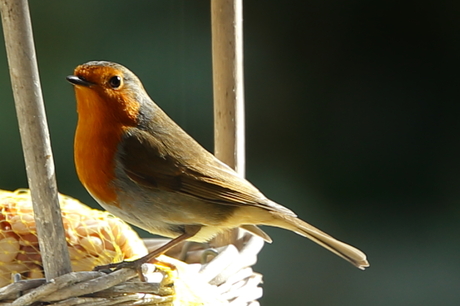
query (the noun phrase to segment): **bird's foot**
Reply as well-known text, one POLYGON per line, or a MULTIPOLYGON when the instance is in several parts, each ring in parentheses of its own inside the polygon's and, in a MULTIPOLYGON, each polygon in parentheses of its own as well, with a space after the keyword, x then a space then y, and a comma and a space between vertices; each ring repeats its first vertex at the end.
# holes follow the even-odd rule
POLYGON ((101 271, 110 273, 111 272, 124 268, 134 269, 138 274, 139 277, 142 282, 145 282, 146 280, 142 270, 142 265, 146 263, 150 263, 155 265, 156 269, 161 271, 165 274, 165 278, 172 278, 172 271, 176 270, 176 268, 173 264, 166 262, 157 260, 149 254, 145 256, 133 261, 125 261, 103 265, 97 266, 92 270, 97 271, 101 271))

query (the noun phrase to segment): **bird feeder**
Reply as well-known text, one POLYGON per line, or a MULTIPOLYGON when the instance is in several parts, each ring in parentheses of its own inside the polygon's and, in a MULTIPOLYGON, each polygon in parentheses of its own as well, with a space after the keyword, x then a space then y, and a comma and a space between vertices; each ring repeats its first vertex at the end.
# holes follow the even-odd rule
MULTIPOLYGON (((43 303, 49 305, 252 305, 258 305, 257 299, 262 296, 261 275, 253 272, 252 268, 263 245, 262 239, 240 230, 216 238, 208 245, 185 242, 158 258, 171 266, 144 264, 142 272, 148 282, 139 282, 136 271, 129 269, 121 269, 108 274, 98 271, 89 271, 93 265, 98 265, 104 256, 110 261, 139 257, 165 243, 166 239, 149 239, 142 241, 121 221, 103 212, 89 210, 75 199, 58 194, 48 130, 43 103, 27 0, 0 0, 0 8, 11 79, 30 189, 13 192, 0 191, 0 248, 11 251, 2 260, 10 265, 0 265, 0 271, 13 272, 11 284, 0 283, 0 305, 26 305, 43 303), (84 217, 77 212, 85 211, 84 217), (31 265, 24 268, 24 262, 31 265), (91 262, 97 258, 99 262, 91 262)), ((211 0, 211 5, 215 132, 215 152, 217 157, 244 176, 244 110, 242 42, 242 0, 211 0)))

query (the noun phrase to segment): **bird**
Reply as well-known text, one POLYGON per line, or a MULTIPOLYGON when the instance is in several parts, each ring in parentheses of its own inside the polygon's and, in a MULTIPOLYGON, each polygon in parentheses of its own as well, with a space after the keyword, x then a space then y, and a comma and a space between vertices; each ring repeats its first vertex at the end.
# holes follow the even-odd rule
POLYGON ((134 262, 140 264, 151 261, 183 241, 206 242, 219 234, 235 228, 241 228, 263 238, 268 243, 271 239, 258 225, 282 228, 308 238, 362 270, 369 266, 366 255, 358 249, 340 241, 302 220, 291 210, 269 199, 251 183, 205 149, 168 116, 148 95, 139 78, 122 64, 106 61, 91 61, 75 67, 73 74, 65 78, 74 86, 78 117, 74 141, 74 158, 77 175, 91 196, 106 210, 118 217, 148 232, 170 238, 168 243, 134 262))

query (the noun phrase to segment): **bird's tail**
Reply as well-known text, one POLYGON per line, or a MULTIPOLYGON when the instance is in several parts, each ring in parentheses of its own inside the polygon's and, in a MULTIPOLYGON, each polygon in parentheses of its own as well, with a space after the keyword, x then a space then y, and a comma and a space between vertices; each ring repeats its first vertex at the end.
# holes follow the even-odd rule
POLYGON ((298 218, 297 217, 283 214, 275 214, 276 221, 270 224, 270 225, 279 227, 293 231, 304 237, 308 238, 351 263, 360 269, 364 270, 369 264, 364 253, 356 248, 340 241, 334 238, 311 225, 298 218))

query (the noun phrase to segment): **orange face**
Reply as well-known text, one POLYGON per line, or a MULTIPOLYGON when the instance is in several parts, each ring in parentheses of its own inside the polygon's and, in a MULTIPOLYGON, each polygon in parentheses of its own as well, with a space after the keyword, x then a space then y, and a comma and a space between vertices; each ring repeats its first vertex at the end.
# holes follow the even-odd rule
POLYGON ((76 86, 76 91, 79 114, 85 116, 103 117, 110 116, 115 120, 120 122, 125 125, 135 126, 139 109, 139 103, 133 99, 134 95, 131 88, 129 88, 129 83, 124 83, 124 75, 122 70, 113 67, 105 66, 100 66, 80 65, 74 71, 74 75, 92 84, 88 86, 76 86), (89 108, 89 112, 86 114, 86 108, 89 108), (79 113, 83 110, 83 114, 79 113))

